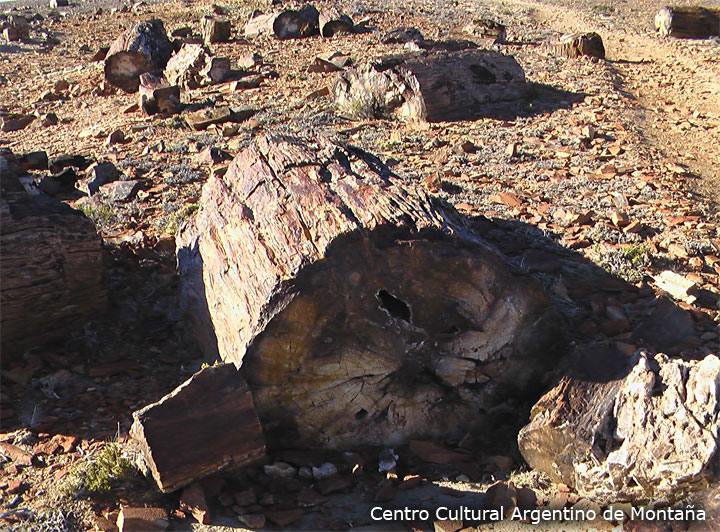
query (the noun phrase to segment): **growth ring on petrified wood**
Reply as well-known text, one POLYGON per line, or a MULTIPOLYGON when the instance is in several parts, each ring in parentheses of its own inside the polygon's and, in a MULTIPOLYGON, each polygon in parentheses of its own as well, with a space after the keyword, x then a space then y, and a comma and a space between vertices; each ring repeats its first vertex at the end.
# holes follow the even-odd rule
POLYGON ((516 100, 527 96, 529 90, 523 70, 513 57, 489 50, 471 49, 450 52, 444 51, 410 54, 368 63, 341 73, 333 86, 332 91, 336 106, 343 115, 356 119, 397 118, 409 121, 427 121, 432 122, 469 119, 476 118, 488 104, 493 102, 516 100))
POLYGON ((204 187, 198 214, 178 234, 178 260, 188 321, 203 346, 212 353, 215 345, 223 361, 236 363, 249 385, 268 441, 344 447, 362 444, 397 444, 414 437, 446 437, 485 427, 492 413, 526 397, 528 388, 542 385, 542 377, 557 352, 559 323, 540 287, 532 279, 512 274, 499 254, 470 230, 466 221, 451 206, 393 175, 379 160, 355 148, 338 146, 322 138, 304 139, 267 134, 237 155, 225 176, 212 177, 204 187))

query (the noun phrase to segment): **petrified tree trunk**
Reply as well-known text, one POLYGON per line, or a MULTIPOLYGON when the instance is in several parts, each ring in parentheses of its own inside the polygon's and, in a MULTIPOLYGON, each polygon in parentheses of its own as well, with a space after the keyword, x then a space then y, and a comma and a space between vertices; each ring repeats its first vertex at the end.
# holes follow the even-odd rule
POLYGON ((683 38, 705 39, 710 37, 720 35, 720 8, 708 8, 696 6, 679 6, 671 7, 667 6, 661 8, 655 17, 655 28, 664 37, 669 36, 683 38))
POLYGON ((471 38, 478 39, 482 42, 503 43, 506 39, 506 26, 491 19, 485 18, 479 18, 472 21, 463 26, 460 33, 471 38))
POLYGON ((203 38, 203 40, 206 45, 211 43, 226 42, 230 40, 231 30, 230 20, 220 19, 210 16, 204 16, 201 22, 201 31, 203 38))
POLYGON ((338 34, 353 32, 353 22, 347 15, 343 14, 335 7, 331 7, 321 11, 319 14, 319 27, 320 33, 323 37, 328 38, 338 34))
POLYGON ((309 37, 318 33, 319 17, 318 11, 312 5, 306 5, 299 10, 286 10, 277 15, 273 21, 273 33, 280 39, 288 39, 309 37))
POLYGON ((245 382, 231 363, 204 368, 161 400, 133 413, 134 420, 130 433, 139 443, 153 477, 162 491, 170 492, 210 474, 243 466, 265 457, 265 445, 260 424, 254 410, 252 398, 245 382))
POLYGON ((469 119, 479 115, 487 103, 522 98, 528 91, 523 70, 514 58, 487 50, 464 50, 456 52, 435 52, 428 54, 415 54, 366 64, 343 72, 333 86, 334 100, 341 113, 352 118, 365 119, 394 117, 409 121, 439 121, 469 119))
POLYGON ((140 107, 145 114, 150 115, 159 113, 168 114, 174 114, 180 111, 181 106, 180 97, 180 88, 176 85, 169 85, 164 78, 145 73, 140 76, 140 85, 139 89, 140 101, 140 107))
POLYGON ((173 47, 168 38, 162 21, 154 19, 139 24, 135 27, 127 30, 116 39, 111 46, 106 56, 104 70, 105 78, 110 84, 127 92, 137 92, 139 85, 139 75, 148 72, 161 72, 172 55, 173 47))
POLYGON ((163 73, 170 84, 178 85, 187 90, 195 89, 208 84, 217 83, 226 78, 230 70, 230 62, 228 58, 212 57, 202 44, 192 43, 185 43, 181 48, 168 62, 163 73))
POLYGON ((15 193, 5 194, 14 189, 6 182, 18 180, 6 174, 3 178, 3 197, 0 201, 0 246, 2 253, 0 264, 0 297, 2 309, 0 323, 3 359, 22 355, 24 349, 49 341, 67 337, 72 328, 95 316, 105 308, 107 299, 101 241, 92 222, 79 211, 55 200, 27 196, 15 187, 15 193))
POLYGON ((552 52, 556 55, 569 58, 576 58, 582 56, 596 57, 602 59, 605 57, 605 49, 601 38, 596 32, 582 34, 578 33, 564 35, 556 42, 551 45, 552 52))
POLYGON ((558 323, 538 285, 529 278, 511 275, 500 256, 470 231, 464 219, 450 206, 393 176, 377 159, 357 149, 335 145, 324 139, 300 139, 268 134, 237 155, 225 176, 213 176, 204 187, 198 215, 178 234, 178 259, 188 323, 202 347, 239 367, 250 385, 264 430, 276 440, 341 447, 366 444, 397 444, 413 437, 446 437, 481 427, 496 406, 511 407, 540 382, 559 342, 558 323))
POLYGON ((716 383, 720 378, 720 360, 712 354, 699 361, 672 360, 665 355, 638 354, 631 357, 598 349, 585 354, 585 361, 596 366, 590 370, 565 377, 533 407, 529 424, 520 431, 518 438, 520 452, 531 467, 544 472, 556 481, 570 485, 581 495, 600 503, 627 500, 639 503, 650 501, 682 499, 697 486, 705 486, 708 479, 717 481, 715 459, 720 421, 717 415, 717 406, 720 400, 716 383))

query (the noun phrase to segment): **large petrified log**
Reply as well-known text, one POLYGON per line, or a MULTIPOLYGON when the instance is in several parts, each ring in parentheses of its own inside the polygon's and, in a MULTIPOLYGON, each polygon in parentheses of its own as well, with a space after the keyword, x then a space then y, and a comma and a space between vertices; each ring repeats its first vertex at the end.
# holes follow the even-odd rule
POLYGON ((263 428, 272 439, 338 447, 365 444, 396 444, 417 436, 444 438, 487 425, 488 418, 525 400, 528 392, 536 391, 561 342, 560 326, 539 286, 529 278, 512 274, 499 254, 477 237, 453 207, 396 177, 375 158, 354 148, 338 146, 324 139, 302 139, 270 134, 262 137, 236 156, 225 176, 215 175, 204 185, 198 214, 178 234, 178 260, 188 326, 206 351, 238 366, 250 385, 263 428))
POLYGON ((589 33, 575 33, 563 35, 558 41, 551 43, 550 48, 555 55, 568 58, 575 58, 583 56, 594 57, 601 59, 605 59, 605 51, 602 39, 596 32, 589 33))
POLYGON ((365 64, 357 68, 349 69, 340 74, 332 89, 334 100, 341 113, 352 118, 364 119, 396 117, 408 121, 440 121, 469 119, 479 114, 488 103, 522 98, 529 93, 523 70, 514 58, 489 50, 470 49, 454 52, 417 53, 365 64))
POLYGON ((664 37, 670 36, 680 38, 704 39, 720 35, 720 8, 716 8, 693 6, 665 6, 660 9, 654 19, 656 30, 664 37))
POLYGON ((529 424, 521 430, 518 439, 520 451, 530 466, 546 473, 555 480, 573 487, 580 494, 597 502, 679 500, 709 479, 717 479, 715 461, 720 425, 718 413, 720 372, 720 361, 714 354, 697 361, 672 360, 663 354, 638 353, 631 358, 598 350, 587 354, 585 359, 596 361, 594 370, 565 377, 533 407, 529 424), (618 370, 615 374, 608 373, 612 367, 618 370))
POLYGON ((131 436, 139 442, 146 462, 154 479, 162 491, 171 492, 199 478, 221 471, 237 468, 265 458, 265 442, 247 385, 232 364, 205 367, 165 397, 133 413, 134 421, 130 431, 131 436))
POLYGON ((112 44, 105 59, 104 74, 108 83, 127 92, 137 92, 139 85, 139 76, 145 72, 158 73, 162 71, 173 52, 173 45, 169 40, 162 22, 156 18, 139 24, 122 33, 112 44))
POLYGON ((101 241, 92 222, 80 212, 56 200, 37 196, 31 197, 24 193, 9 168, 2 172, 3 197, 0 201, 0 246, 2 257, 0 264, 0 305, 2 309, 0 320, 0 339, 3 360, 22 355, 24 349, 67 336, 69 331, 105 308, 107 301, 101 241))

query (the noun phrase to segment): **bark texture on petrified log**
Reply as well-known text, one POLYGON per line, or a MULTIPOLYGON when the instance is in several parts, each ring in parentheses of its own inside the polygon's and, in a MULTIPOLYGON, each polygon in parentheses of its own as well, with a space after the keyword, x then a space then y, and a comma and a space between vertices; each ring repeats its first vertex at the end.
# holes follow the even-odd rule
POLYGON ((139 85, 139 75, 148 72, 161 72, 173 53, 173 45, 168 39, 163 23, 156 18, 139 24, 123 32, 112 44, 105 59, 104 72, 105 78, 110 84, 127 92, 137 92, 139 85))
POLYGON ((596 57, 602 59, 605 57, 605 51, 602 39, 596 32, 582 34, 578 33, 563 35, 557 42, 551 44, 551 50, 556 55, 569 58, 576 58, 582 56, 596 57))
MULTIPOLYGON (((101 241, 92 222, 80 212, 58 201, 18 193, 5 194, 0 201, 0 246, 2 253, 0 264, 0 298, 2 309, 0 320, 0 339, 4 359, 22 355, 24 349, 46 342, 66 337, 72 328, 95 316, 106 307, 107 299, 101 241)), ((4 181, 13 179, 5 176, 4 181)))
POLYGON ((561 339, 558 322, 539 286, 529 278, 511 274, 501 257, 469 230, 466 222, 452 207, 395 176, 377 159, 354 148, 338 146, 324 139, 302 139, 267 134, 236 156, 225 176, 212 177, 204 187, 198 214, 178 234, 178 259, 188 324, 207 352, 216 349, 223 360, 237 364, 250 385, 264 429, 272 438, 334 447, 400 443, 412 437, 445 437, 481 427, 498 407, 505 408, 526 396, 526 388, 539 385, 561 339))
POLYGON ((574 488, 578 494, 600 503, 627 500, 639 503, 662 500, 677 501, 698 486, 704 486, 707 479, 718 480, 714 469, 720 421, 717 411, 720 398, 716 383, 720 380, 720 360, 712 354, 699 361, 672 360, 665 355, 638 354, 632 357, 599 349, 585 354, 585 358, 596 366, 593 370, 565 377, 533 407, 529 424, 521 430, 518 437, 519 449, 530 466, 574 488))
POLYGON ((720 8, 710 8, 695 6, 666 6, 661 8, 655 17, 655 28, 663 37, 670 36, 680 38, 690 38, 703 39, 720 35, 720 8))
POLYGON ((211 16, 205 16, 201 21, 201 31, 204 43, 207 44, 224 42, 228 42, 230 40, 231 32, 231 25, 229 20, 216 18, 211 16))
POLYGON ((488 103, 522 98, 527 95, 528 89, 523 70, 514 58, 493 51, 472 49, 454 52, 437 52, 412 54, 369 63, 343 72, 333 86, 334 100, 341 113, 352 118, 365 119, 394 117, 409 121, 440 121, 469 119, 477 116, 488 103))
POLYGON ((131 436, 138 441, 153 478, 163 492, 171 492, 202 477, 222 471, 237 468, 257 461, 265 457, 265 442, 247 385, 231 363, 204 368, 165 397, 133 413, 134 421, 130 431, 131 436))

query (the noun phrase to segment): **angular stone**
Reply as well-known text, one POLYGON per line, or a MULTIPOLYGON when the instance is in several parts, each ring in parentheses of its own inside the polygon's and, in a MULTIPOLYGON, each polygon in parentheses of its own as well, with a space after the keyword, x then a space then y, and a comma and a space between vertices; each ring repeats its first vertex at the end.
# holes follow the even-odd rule
POLYGON ((311 507, 319 505, 327 502, 328 498, 318 493, 311 488, 305 487, 298 494, 297 498, 297 502, 300 507, 311 507))
POLYGON ((140 182, 135 180, 129 180, 127 181, 118 181, 101 186, 99 190, 103 196, 105 196, 113 202, 124 202, 131 201, 136 195, 140 187, 140 182))
POLYGON ((199 483, 195 482, 183 489, 180 499, 179 504, 180 509, 190 513, 199 523, 206 524, 210 524, 210 515, 203 487, 199 483))
POLYGON ((226 106, 200 110, 189 114, 184 117, 191 127, 196 130, 201 130, 205 129, 212 124, 219 124, 227 122, 241 122, 249 118, 256 112, 252 108, 244 107, 235 109, 226 106))
POLYGON ((35 115, 11 114, 0 114, 0 131, 5 132, 10 132, 20 130, 26 127, 35 119, 35 115))
POLYGON ((232 364, 222 364, 203 369, 161 400, 133 413, 134 422, 131 428, 131 436, 139 442, 153 477, 163 492, 172 491, 210 474, 246 465, 265 458, 265 449, 262 431, 254 409, 251 395, 246 384, 232 364))
POLYGON ((80 189, 88 194, 88 196, 92 196, 98 192, 101 186, 116 180, 119 177, 120 173, 113 163, 108 161, 94 164, 88 168, 85 179, 81 185, 80 189))
POLYGON ((642 320, 633 331, 633 339, 637 342, 661 352, 674 351, 674 348, 695 335, 695 324, 689 312, 679 307, 667 299, 661 298, 651 314, 642 320))
POLYGON ((12 461, 14 464, 27 466, 31 464, 32 455, 19 447, 8 442, 0 442, 0 453, 12 461))
POLYGON ((303 509, 299 509, 270 512, 265 513, 268 520, 269 520, 276 525, 282 527, 286 527, 300 520, 304 515, 303 509))
POLYGON ((265 527, 266 519, 263 514, 245 514, 241 515, 238 515, 238 520, 243 524, 248 527, 252 529, 259 529, 265 527))
POLYGON ((167 511, 161 508, 131 507, 122 507, 117 519, 117 526, 120 532, 161 532, 167 529, 169 525, 167 511))

